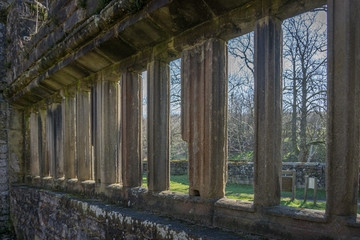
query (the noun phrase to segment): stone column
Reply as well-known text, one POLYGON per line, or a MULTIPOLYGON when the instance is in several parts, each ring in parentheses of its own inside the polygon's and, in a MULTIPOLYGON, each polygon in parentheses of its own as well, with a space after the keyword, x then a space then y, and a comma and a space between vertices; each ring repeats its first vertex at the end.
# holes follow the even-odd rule
POLYGON ((170 78, 169 63, 160 60, 154 59, 148 64, 147 71, 147 106, 148 128, 148 179, 147 177, 148 185, 148 189, 151 191, 161 191, 168 190, 170 185, 170 167, 169 163, 170 155, 169 147, 170 127, 170 78))
POLYGON ((360 29, 358 23, 360 8, 360 2, 357 0, 328 0, 328 7, 329 10, 328 15, 328 134, 326 183, 327 199, 326 214, 331 217, 340 216, 351 216, 354 220, 357 214, 359 189, 358 182, 360 151, 360 86, 360 29))
POLYGON ((254 165, 254 204, 264 206, 272 206, 280 204, 281 159, 281 139, 282 87, 282 36, 281 21, 273 17, 268 16, 256 22, 255 31, 255 52, 254 56, 255 76, 255 142, 254 165))
POLYGON ((90 88, 82 86, 78 90, 76 96, 76 143, 77 151, 76 149, 77 157, 77 164, 78 162, 77 170, 77 174, 78 180, 82 181, 87 180, 93 179, 93 162, 92 158, 91 137, 91 121, 90 123, 91 115, 91 99, 90 88))
POLYGON ((40 176, 43 177, 48 177, 49 175, 49 163, 47 153, 47 146, 46 127, 46 116, 47 112, 45 107, 43 106, 39 111, 38 119, 39 127, 39 144, 40 172, 40 176))
POLYGON ((72 179, 77 178, 77 167, 76 148, 77 144, 76 137, 76 101, 75 94, 66 89, 65 96, 62 101, 63 118, 64 134, 64 173, 66 179, 72 179))
POLYGON ((122 160, 123 166, 122 170, 123 182, 123 186, 128 187, 137 187, 141 186, 142 180, 142 161, 141 157, 142 151, 142 130, 141 126, 142 118, 142 79, 140 73, 128 71, 122 74, 121 85, 122 94, 121 95, 121 117, 122 139, 122 160))
POLYGON ((38 113, 32 112, 30 115, 29 123, 30 133, 30 164, 31 176, 34 177, 40 176, 40 154, 42 154, 38 151, 40 150, 39 144, 41 144, 41 138, 39 135, 39 122, 38 113))
POLYGON ((54 125, 55 157, 55 176, 58 180, 58 178, 63 178, 64 176, 64 151, 63 130, 64 130, 63 126, 63 122, 62 107, 61 103, 57 103, 52 107, 54 107, 53 111, 54 125))
POLYGON ((46 134, 46 151, 45 149, 46 156, 46 160, 48 164, 49 168, 49 177, 55 178, 55 151, 54 130, 54 124, 53 117, 52 104, 47 105, 46 118, 45 126, 46 134))
POLYGON ((62 115, 61 104, 57 103, 53 103, 48 105, 46 117, 46 142, 47 140, 46 149, 46 153, 49 165, 50 176, 55 179, 64 177, 63 165, 64 167, 63 148, 63 140, 62 115))
POLYGON ((228 81, 227 76, 227 45, 225 41, 217 39, 210 39, 201 45, 189 50, 183 51, 182 56, 182 102, 181 106, 182 116, 182 138, 189 143, 189 194, 206 198, 224 198, 227 169, 227 85, 228 81))
MULTIPOLYGON (((0 89, 0 149, 0 232, 4 232, 9 231, 10 216, 9 187, 9 149, 8 135, 9 127, 9 119, 10 119, 8 103, 3 96, 2 89, 0 89)), ((1 23, 0 25, 0 29, 4 27, 1 23)))
POLYGON ((96 178, 96 183, 100 183, 101 192, 106 185, 117 183, 122 183, 121 170, 121 165, 120 130, 120 87, 119 83, 120 77, 118 74, 107 74, 103 73, 96 84, 95 95, 94 97, 95 101, 93 105, 95 113, 95 140, 96 178))

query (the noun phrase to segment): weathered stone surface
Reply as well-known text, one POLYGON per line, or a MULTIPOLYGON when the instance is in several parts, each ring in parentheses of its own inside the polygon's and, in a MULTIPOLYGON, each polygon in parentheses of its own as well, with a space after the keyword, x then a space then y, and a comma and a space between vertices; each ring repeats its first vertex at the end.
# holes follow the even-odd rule
POLYGON ((329 12, 328 19, 328 116, 327 177, 327 213, 331 218, 337 216, 349 216, 355 220, 358 207, 359 179, 360 137, 360 106, 356 103, 360 102, 360 29, 356 25, 358 21, 360 10, 360 2, 351 0, 330 0, 328 3, 329 12))
POLYGON ((225 40, 211 39, 201 45, 190 50, 187 50, 182 53, 182 85, 181 89, 182 101, 181 105, 182 117, 182 138, 189 143, 189 194, 209 198, 223 198, 225 193, 227 150, 227 47, 225 40))
POLYGON ((282 104, 281 100, 282 88, 282 38, 281 21, 273 17, 265 17, 257 22, 255 29, 255 44, 254 61, 255 83, 255 140, 254 163, 254 204, 264 206, 280 205, 280 188, 281 166, 281 122, 282 104))
POLYGON ((43 177, 48 177, 49 175, 49 165, 48 156, 46 153, 47 146, 46 127, 46 110, 42 109, 40 109, 39 112, 39 137, 41 137, 41 145, 40 164, 40 176, 43 177))
MULTIPOLYGON (((6 126, 5 119, 11 123, 8 129, 0 129, 0 170, 4 185, 0 189, 0 199, 5 207, 0 213, 0 226, 8 220, 8 183, 21 182, 29 171, 27 147, 29 143, 26 113, 22 108, 42 103, 48 106, 48 113, 41 107, 38 127, 40 170, 42 178, 32 179, 35 185, 52 189, 79 191, 94 198, 95 182, 71 180, 61 187, 61 181, 54 179, 63 175, 61 159, 65 157, 62 147, 65 111, 53 98, 66 88, 73 88, 85 82, 93 85, 91 109, 79 114, 86 119, 83 127, 87 129, 92 121, 91 142, 95 150, 96 162, 95 173, 99 196, 127 206, 137 207, 161 214, 236 231, 243 230, 288 238, 338 238, 349 239, 359 236, 359 223, 355 222, 358 173, 359 109, 354 103, 358 102, 359 31, 354 20, 360 5, 354 0, 330 0, 330 37, 330 72, 335 74, 330 80, 330 122, 328 172, 328 219, 323 211, 301 210, 276 206, 279 202, 279 140, 280 136, 279 99, 281 58, 278 50, 280 20, 323 5, 326 0, 257 0, 225 1, 204 0, 195 4, 192 0, 112 1, 108 7, 83 9, 85 4, 95 1, 55 0, 50 3, 49 22, 33 37, 34 22, 18 18, 29 13, 27 5, 18 0, 10 11, 7 39, 0 40, 0 49, 5 42, 10 42, 6 61, 8 77, 0 80, 0 93, 3 88, 12 103, 22 109, 8 111, 10 119, 2 114, 5 104, 0 104, 0 128, 6 126), (223 197, 226 167, 226 98, 223 92, 226 77, 225 40, 250 31, 256 25, 257 122, 256 135, 258 141, 255 156, 255 205, 236 201, 205 199, 223 197), (149 161, 149 191, 142 188, 122 188, 122 180, 131 182, 127 176, 123 177, 123 152, 121 148, 124 135, 121 128, 122 114, 121 91, 119 69, 142 71, 149 62, 152 91, 153 115, 150 129, 154 130, 149 145, 159 157, 149 161), (190 87, 185 90, 194 94, 186 94, 187 109, 196 110, 186 115, 184 138, 195 143, 190 147, 198 162, 190 161, 191 194, 201 197, 173 194, 167 191, 157 192, 168 188, 169 174, 168 147, 168 80, 167 59, 163 62, 153 58, 154 49, 161 49, 165 55, 172 59, 184 52, 205 48, 206 44, 212 47, 197 56, 197 62, 185 61, 184 67, 194 71, 186 74, 206 80, 195 86, 212 91, 199 91, 190 87), (265 26, 260 24, 270 13, 273 17, 265 20, 265 26), (93 10, 102 10, 100 14, 92 15, 93 10), (131 2, 144 4, 126 6, 131 2), (199 102, 187 100, 199 98, 199 102), (338 10, 338 15, 331 15, 338 10)), ((98 238, 113 238, 112 232, 120 227, 109 228, 109 218, 93 219, 89 209, 89 218, 81 218, 78 214, 70 215, 72 209, 70 203, 39 192, 28 193, 24 189, 15 199, 25 208, 14 208, 18 213, 38 207, 47 214, 32 214, 39 219, 21 218, 16 224, 32 220, 45 226, 35 238, 91 238, 99 232, 98 238), (56 225, 71 219, 69 227, 56 225), (80 228, 79 222, 84 220, 89 223, 80 228), (27 197, 37 195, 32 203, 27 197), (94 234, 95 225, 102 226, 94 234), (55 211, 59 205, 66 210, 55 211), (47 202, 38 206, 39 201, 47 202)), ((135 168, 131 181, 137 184, 139 179, 138 142, 139 131, 127 129, 126 135, 137 143, 125 150, 135 148, 131 166, 135 168)), ((126 226, 128 238, 156 238, 156 235, 139 233, 136 221, 132 226, 126 226)), ((70 169, 69 178, 77 174, 79 169, 70 169)), ((80 131, 70 123, 69 130, 76 133, 80 131)), ((71 164, 80 165, 75 161, 69 160, 71 164)), ((74 138, 71 134, 67 134, 72 142, 74 138)), ((0 78, 3 70, 0 63, 0 78)))
MULTIPOLYGON (((133 3, 112 1, 99 15, 89 16, 90 10, 95 6, 87 6, 85 10, 79 9, 81 4, 74 4, 72 0, 67 4, 57 4, 60 2, 50 6, 49 23, 36 34, 25 46, 25 51, 13 44, 14 56, 7 58, 11 60, 13 79, 18 78, 7 92, 18 105, 29 105, 24 101, 26 93, 39 88, 38 80, 44 78, 58 71, 64 71, 60 68, 72 65, 74 60, 89 52, 98 54, 98 47, 111 41, 116 43, 119 35, 124 39, 119 40, 126 50, 121 52, 122 57, 114 57, 119 61, 137 52, 143 52, 145 48, 151 47, 158 43, 162 44, 175 36, 169 43, 169 48, 173 51, 178 52, 202 41, 207 38, 219 36, 225 39, 229 39, 249 31, 253 28, 256 18, 262 17, 267 13, 261 10, 262 0, 247 1, 225 2, 214 8, 215 2, 211 0, 207 2, 195 5, 190 1, 179 4, 175 1, 150 1, 146 7, 146 3, 138 5, 133 3), (71 24, 71 34, 66 35, 63 30, 65 21, 74 14, 78 15, 71 24), (127 18, 128 14, 139 12, 135 18, 127 18), (30 56, 29 61, 22 62, 20 58, 24 59, 28 55, 30 56), (80 49, 87 44, 79 53, 73 53, 74 49, 80 49), (36 81, 36 84, 28 84, 32 81, 36 81), (86 12, 82 17, 81 11, 86 12), (187 34, 181 34, 187 30, 187 34), (51 8, 57 6, 55 10, 51 8)), ((274 1, 269 4, 273 14, 282 19, 287 18, 325 4, 327 0, 320 0, 292 1, 283 0, 274 1)), ((24 38, 23 34, 13 35, 10 39, 19 39, 18 35, 24 38)), ((11 18, 14 23, 19 15, 13 14, 11 18)), ((34 25, 29 30, 33 31, 34 25)), ((20 7, 19 12, 24 11, 20 7)), ((26 33, 27 38, 31 34, 26 33)), ((92 61, 91 57, 86 60, 92 61)), ((109 55, 101 53, 99 55, 109 55)))
POLYGON ((30 116, 29 122, 30 134, 30 144, 31 158, 30 162, 31 170, 31 175, 35 177, 36 176, 40 176, 40 161, 39 163, 40 157, 40 152, 41 138, 39 138, 39 120, 38 113, 33 112, 30 116))
MULTIPOLYGON (((9 148, 8 144, 9 118, 9 109, 7 100, 3 97, 3 91, 7 86, 7 82, 5 77, 7 69, 5 57, 6 57, 6 48, 5 43, 6 28, 5 23, 1 21, 0 24, 0 127, 1 131, 0 135, 0 239, 1 237, 1 233, 4 232, 10 231, 9 205, 9 186, 10 182, 9 177, 9 148)), ((0 10, 3 16, 5 10, 7 7, 7 1, 3 1, 0 5, 0 10)))
POLYGON ((170 151, 169 139, 170 133, 170 77, 169 64, 159 60, 153 60, 148 64, 147 73, 147 85, 148 89, 147 94, 147 110, 148 124, 147 128, 148 134, 147 133, 148 149, 148 178, 147 178, 149 190, 158 191, 168 190, 170 183, 170 169, 169 167, 170 151))
POLYGON ((46 147, 46 152, 49 168, 50 176, 56 179, 64 177, 64 166, 63 143, 63 128, 62 124, 63 122, 62 117, 62 113, 61 104, 57 103, 53 103, 48 106, 46 117, 46 142, 47 140, 46 147))
POLYGON ((93 173, 94 169, 93 158, 91 143, 91 100, 90 89, 83 89, 79 88, 76 97, 76 142, 77 172, 77 178, 81 181, 93 179, 93 173))
POLYGON ((122 74, 121 83, 121 138, 122 144, 121 148, 122 154, 122 172, 123 186, 128 187, 140 187, 142 182, 142 130, 141 126, 142 118, 142 79, 140 73, 128 71, 122 74))
MULTIPOLYGON (((22 187, 16 187, 11 193, 11 200, 12 206, 11 215, 14 220, 14 226, 18 238, 23 239, 160 239, 230 239, 243 239, 244 236, 224 232, 199 226, 195 228, 191 225, 133 210, 103 203, 99 201, 85 201, 75 197, 70 197, 65 194, 62 194, 22 187)), ((258 239, 248 236, 248 239, 258 239)))
POLYGON ((121 143, 120 138, 121 134, 120 123, 120 116, 121 112, 120 103, 120 75, 116 74, 112 75, 102 75, 96 84, 96 88, 94 92, 94 104, 93 111, 95 111, 95 117, 94 121, 95 131, 95 143, 94 147, 95 153, 95 181, 100 184, 100 190, 101 192, 106 185, 122 182, 121 171, 121 143))
POLYGON ((76 101, 75 94, 72 94, 68 92, 62 100, 63 117, 64 135, 64 174, 66 179, 72 179, 77 177, 77 162, 76 147, 78 144, 76 140, 76 101))

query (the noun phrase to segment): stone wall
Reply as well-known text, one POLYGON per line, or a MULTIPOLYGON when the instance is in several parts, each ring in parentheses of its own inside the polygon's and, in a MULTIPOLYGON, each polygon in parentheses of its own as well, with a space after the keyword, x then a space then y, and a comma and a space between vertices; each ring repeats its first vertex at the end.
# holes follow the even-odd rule
POLYGON ((5 74, 7 68, 5 62, 5 47, 6 16, 5 12, 8 5, 2 2, 0 5, 0 56, 0 233, 5 232, 9 230, 9 190, 8 157, 8 117, 8 102, 4 99, 3 92, 7 85, 6 83, 5 74))
MULTIPOLYGON (((103 203, 99 201, 91 201, 81 199, 74 195, 56 193, 23 186, 14 186, 11 191, 11 216, 13 220, 16 234, 18 239, 126 239, 130 240, 139 239, 215 239, 237 239, 242 238, 242 236, 231 234, 216 230, 198 226, 195 228, 177 221, 171 220, 130 209, 103 203)), ((246 235, 247 239, 254 239, 246 235)))
MULTIPOLYGON (((307 175, 311 177, 316 177, 318 180, 318 189, 325 189, 325 163, 299 163, 282 163, 282 170, 285 171, 285 170, 296 171, 296 187, 300 188, 304 188, 305 180, 305 176, 307 175)), ((254 176, 254 166, 252 162, 248 163, 228 163, 228 183, 248 184, 252 184, 254 176)))
MULTIPOLYGON (((3 98, 3 96, 0 92, 0 233, 9 230, 9 195, 8 197, 9 189, 9 185, 8 162, 8 155, 7 134, 8 126, 7 121, 8 115, 7 106, 7 102, 3 98)), ((0 27, 1 28, 2 23, 0 27)))
MULTIPOLYGON (((188 162, 185 160, 172 160, 170 163, 170 174, 173 175, 183 175, 187 174, 188 170, 188 162)), ((147 173, 148 165, 147 161, 144 161, 143 164, 143 173, 145 174, 147 173)))
MULTIPOLYGON (((325 163, 282 163, 282 170, 287 170, 296 171, 296 187, 300 188, 304 188, 305 180, 305 176, 308 175, 311 177, 316 177, 318 180, 318 189, 325 189, 325 163)), ((254 166, 252 162, 247 163, 228 163, 228 183, 245 184, 253 184, 254 176, 254 166)), ((170 170, 172 175, 182 175, 187 174, 187 170, 188 166, 187 161, 172 161, 170 170)), ((146 170, 146 163, 144 163, 144 170, 146 170)))

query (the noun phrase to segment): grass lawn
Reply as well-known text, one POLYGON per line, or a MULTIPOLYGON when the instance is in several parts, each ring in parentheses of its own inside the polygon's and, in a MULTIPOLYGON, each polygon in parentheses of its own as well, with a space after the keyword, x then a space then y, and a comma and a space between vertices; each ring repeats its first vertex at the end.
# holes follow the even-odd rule
MULTIPOLYGON (((308 195, 308 200, 305 204, 302 199, 304 195, 304 189, 296 189, 296 199, 293 201, 291 201, 291 192, 282 192, 281 205, 286 206, 298 208, 305 208, 310 209, 325 210, 326 203, 321 201, 326 201, 326 194, 325 190, 318 190, 317 194, 317 198, 318 202, 315 206, 312 200, 313 198, 313 190, 309 188, 308 195)), ((251 185, 231 184, 227 184, 225 191, 225 196, 230 199, 234 199, 248 201, 253 201, 254 197, 253 186, 251 185)), ((188 175, 173 175, 170 179, 170 191, 178 192, 188 194, 189 185, 188 175)), ((143 186, 146 186, 146 175, 143 178, 143 186)), ((357 212, 360 214, 360 207, 357 212)))

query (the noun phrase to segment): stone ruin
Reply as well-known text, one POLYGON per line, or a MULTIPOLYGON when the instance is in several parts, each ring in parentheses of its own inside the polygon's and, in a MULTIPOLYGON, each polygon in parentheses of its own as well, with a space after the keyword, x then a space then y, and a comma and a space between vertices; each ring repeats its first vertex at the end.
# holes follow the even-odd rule
POLYGON ((360 29, 358 25, 360 1, 356 0, 139 0, 108 1, 82 0, 15 1, 8 0, 0 3, 0 71, 1 77, 0 90, 0 233, 13 229, 19 239, 234 239, 243 237, 297 239, 358 239, 360 235, 358 208, 360 141, 360 45, 360 29), (282 32, 281 25, 283 20, 324 5, 328 4, 328 149, 326 167, 327 206, 325 211, 280 207, 281 145, 282 32), (255 114, 254 203, 224 199, 227 163, 227 40, 245 33, 255 30, 255 114), (169 110, 170 84, 169 61, 181 57, 182 103, 182 138, 189 143, 189 195, 169 192, 169 110), (142 74, 147 69, 148 99, 148 182, 147 189, 142 187, 141 104, 142 74), (190 227, 179 220, 184 220, 195 225, 190 227), (219 228, 233 232, 222 232, 219 228))

